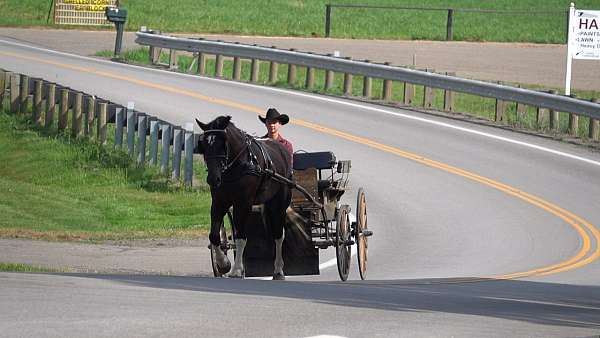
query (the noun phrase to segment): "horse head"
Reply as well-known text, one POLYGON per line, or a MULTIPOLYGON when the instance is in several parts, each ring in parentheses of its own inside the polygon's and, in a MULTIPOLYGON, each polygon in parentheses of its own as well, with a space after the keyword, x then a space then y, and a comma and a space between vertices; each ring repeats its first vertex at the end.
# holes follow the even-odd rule
POLYGON ((198 143, 198 148, 203 156, 208 170, 207 183, 213 188, 218 188, 222 181, 222 175, 225 170, 228 160, 229 155, 227 127, 230 125, 231 116, 220 116, 206 124, 196 119, 197 123, 204 132, 200 137, 198 143))

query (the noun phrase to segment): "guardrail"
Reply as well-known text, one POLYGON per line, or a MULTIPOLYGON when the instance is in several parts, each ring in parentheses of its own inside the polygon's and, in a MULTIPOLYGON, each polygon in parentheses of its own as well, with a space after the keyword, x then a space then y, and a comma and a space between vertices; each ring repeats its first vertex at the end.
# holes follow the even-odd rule
POLYGON ((183 181, 186 186, 191 186, 193 178, 193 156, 197 138, 193 131, 193 127, 188 125, 186 129, 140 111, 136 111, 132 102, 125 106, 75 90, 59 84, 0 69, 0 109, 4 108, 6 99, 8 99, 10 112, 17 114, 25 114, 31 112, 31 120, 37 126, 65 133, 69 132, 71 137, 93 139, 104 146, 108 141, 108 124, 114 124, 114 135, 111 141, 115 147, 124 149, 141 165, 160 165, 160 172, 164 175, 170 174, 173 180, 181 179, 181 169, 183 161, 183 181))
POLYGON ((322 69, 326 71, 325 90, 331 87, 334 72, 344 73, 344 94, 351 95, 352 75, 360 75, 364 77, 364 94, 370 93, 373 78, 383 79, 383 101, 391 101, 392 81, 404 82, 404 104, 410 104, 414 93, 414 85, 424 86, 425 90, 423 106, 431 106, 431 88, 438 88, 444 90, 444 110, 453 111, 454 101, 453 93, 458 92, 496 99, 496 108, 495 121, 505 121, 506 102, 517 102, 517 110, 522 110, 524 104, 538 108, 538 122, 544 114, 549 115, 550 129, 558 129, 559 112, 570 112, 569 129, 571 134, 576 135, 579 115, 591 118, 589 125, 589 138, 598 140, 597 124, 600 117, 600 104, 595 100, 590 101, 559 95, 554 92, 543 92, 480 81, 455 77, 450 74, 440 74, 389 65, 336 57, 261 46, 200 39, 182 38, 137 31, 136 43, 150 47, 150 59, 155 62, 157 58, 157 51, 162 48, 171 50, 171 66, 176 65, 176 51, 188 51, 197 56, 199 73, 203 75, 206 71, 206 55, 214 55, 216 59, 215 66, 215 76, 223 77, 223 57, 230 57, 234 59, 233 80, 239 80, 240 59, 252 59, 252 82, 257 82, 260 61, 271 62, 269 78, 272 83, 279 64, 288 64, 288 83, 293 84, 296 80, 296 66, 306 67, 306 88, 312 88, 314 84, 314 69, 322 69))

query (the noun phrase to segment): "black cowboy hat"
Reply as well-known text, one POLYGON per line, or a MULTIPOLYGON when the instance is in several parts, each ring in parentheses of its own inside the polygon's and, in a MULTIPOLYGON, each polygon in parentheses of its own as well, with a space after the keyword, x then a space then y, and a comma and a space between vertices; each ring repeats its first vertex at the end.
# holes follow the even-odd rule
POLYGON ((277 120, 283 125, 287 124, 289 122, 289 118, 288 115, 284 114, 280 114, 275 108, 269 108, 266 113, 266 117, 258 116, 260 120, 262 123, 266 123, 267 120, 277 120))

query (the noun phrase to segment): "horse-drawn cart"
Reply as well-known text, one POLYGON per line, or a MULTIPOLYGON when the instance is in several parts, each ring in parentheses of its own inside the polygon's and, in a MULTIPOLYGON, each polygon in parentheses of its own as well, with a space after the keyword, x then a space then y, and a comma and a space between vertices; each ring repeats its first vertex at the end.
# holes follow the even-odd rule
MULTIPOLYGON (((366 278, 367 264, 368 238, 373 233, 368 229, 365 192, 362 188, 358 189, 355 221, 351 221, 350 216, 351 206, 339 202, 348 187, 351 161, 337 161, 333 152, 301 152, 294 154, 292 181, 273 172, 269 172, 273 179, 292 187, 292 198, 285 229, 285 237, 283 248, 284 271, 286 275, 312 275, 319 274, 319 250, 335 246, 339 276, 344 281, 348 278, 352 247, 356 243, 359 273, 362 279, 366 278)), ((245 275, 249 277, 272 275, 275 249, 265 215, 264 205, 256 205, 246 223, 255 230, 247 234, 248 239, 243 256, 245 275)), ((234 233, 227 236, 224 224, 221 229, 221 248, 226 252, 232 250, 235 256, 234 233)), ((221 277, 215 261, 214 249, 210 245, 214 276, 221 277)), ((231 211, 228 218, 232 221, 231 211)))

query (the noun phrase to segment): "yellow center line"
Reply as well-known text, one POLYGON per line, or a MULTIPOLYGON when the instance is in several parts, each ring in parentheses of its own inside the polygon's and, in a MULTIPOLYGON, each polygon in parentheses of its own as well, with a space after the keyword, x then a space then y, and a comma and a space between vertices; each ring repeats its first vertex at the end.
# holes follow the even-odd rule
MULTIPOLYGON (((490 278, 497 279, 510 279, 553 274, 585 266, 596 260, 600 257, 600 231, 593 225, 584 219, 566 210, 543 199, 492 179, 469 172, 465 170, 387 145, 368 139, 299 119, 291 119, 290 123, 366 146, 420 163, 482 184, 500 191, 529 203, 561 219, 574 228, 581 238, 581 248, 575 255, 561 262, 554 264, 525 271, 487 277, 482 277, 481 280, 490 278), (592 252, 592 240, 588 232, 595 238, 595 248, 592 252)), ((0 55, 9 56, 82 72, 132 83, 144 87, 151 88, 171 93, 195 98, 201 100, 245 111, 256 113, 262 113, 262 108, 238 103, 228 100, 206 96, 184 89, 160 84, 98 70, 94 68, 71 65, 35 57, 0 51, 0 55)))

